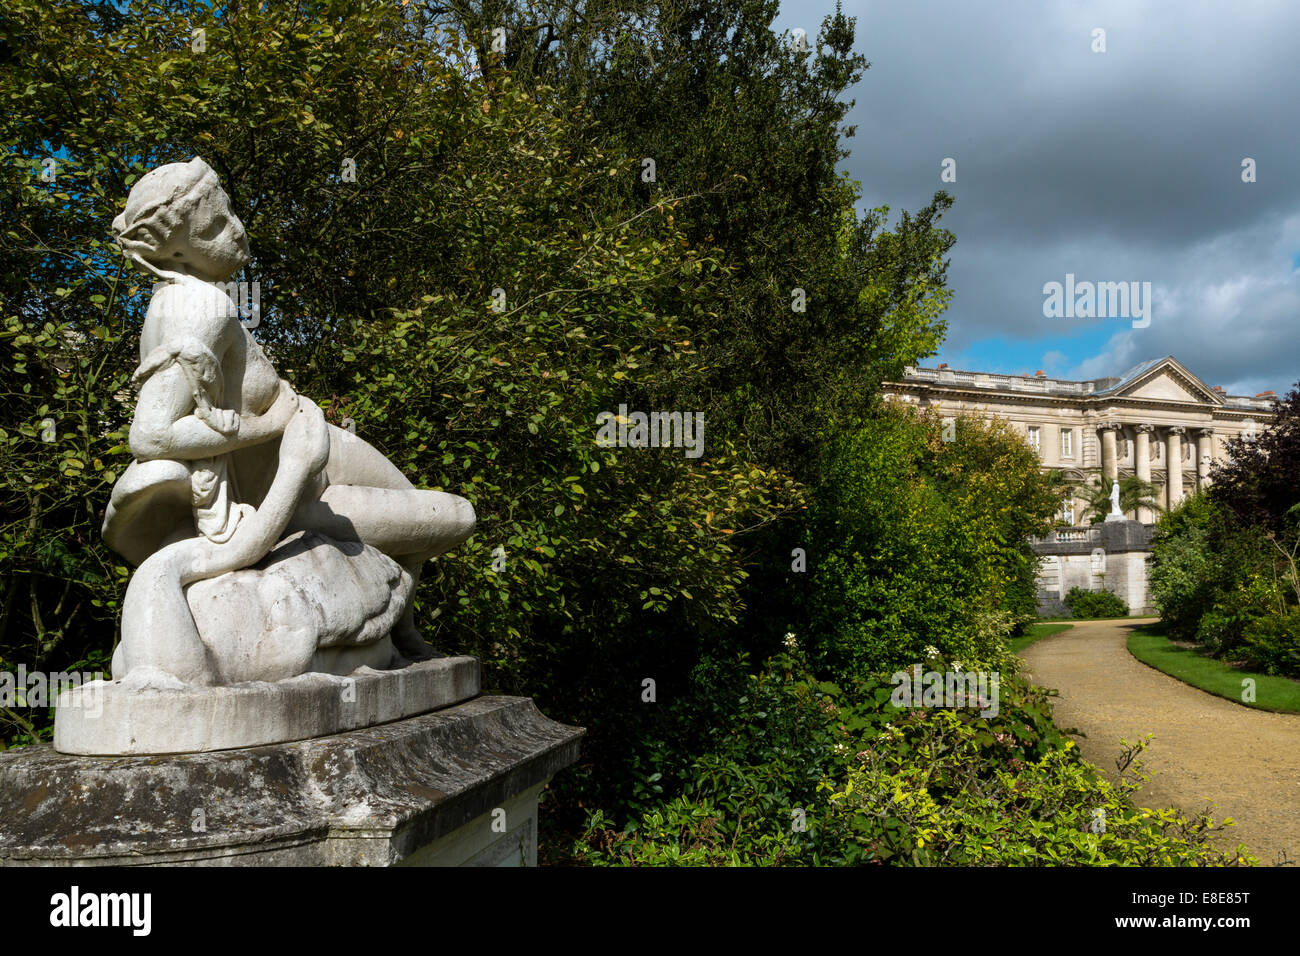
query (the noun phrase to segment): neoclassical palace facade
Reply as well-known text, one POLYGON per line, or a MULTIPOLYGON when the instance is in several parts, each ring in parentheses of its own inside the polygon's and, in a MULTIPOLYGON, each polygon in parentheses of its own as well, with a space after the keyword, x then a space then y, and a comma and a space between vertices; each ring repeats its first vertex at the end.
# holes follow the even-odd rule
MULTIPOLYGON (((1072 485, 1094 484, 1133 474, 1158 486, 1157 502, 1166 509, 1210 482, 1210 462, 1225 459, 1228 439, 1256 435, 1271 418, 1276 398, 1270 391, 1252 397, 1226 394, 1222 388, 1210 387, 1171 356, 1143 362, 1118 377, 1076 381, 1048 378, 1044 374, 1013 376, 939 368, 907 367, 902 381, 884 384, 885 397, 948 413, 1007 420, 1038 451, 1044 469, 1059 469, 1072 485)), ((1060 518, 1064 527, 1084 524, 1081 501, 1071 498, 1064 501, 1060 518)), ((1148 524, 1155 519, 1148 508, 1127 516, 1148 524)))

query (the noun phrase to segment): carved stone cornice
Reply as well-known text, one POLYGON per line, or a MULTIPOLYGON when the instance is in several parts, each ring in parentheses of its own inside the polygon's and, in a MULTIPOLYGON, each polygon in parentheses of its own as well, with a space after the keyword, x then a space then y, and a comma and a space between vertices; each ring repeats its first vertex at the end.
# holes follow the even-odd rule
POLYGON ((945 406, 962 405, 978 408, 996 405, 1007 406, 997 414, 1009 416, 1033 412, 1049 416, 1065 415, 1087 428, 1092 428, 1095 421, 1120 419, 1125 425, 1137 428, 1154 421, 1152 428, 1157 432, 1166 428, 1165 421, 1182 419, 1186 427, 1197 428, 1204 424, 1235 429, 1242 420, 1271 421, 1273 411, 1225 405, 1217 398, 1211 402, 1190 402, 1150 397, 1138 397, 1122 394, 1073 394, 981 386, 960 382, 905 379, 882 384, 882 390, 926 402, 943 402, 945 406))

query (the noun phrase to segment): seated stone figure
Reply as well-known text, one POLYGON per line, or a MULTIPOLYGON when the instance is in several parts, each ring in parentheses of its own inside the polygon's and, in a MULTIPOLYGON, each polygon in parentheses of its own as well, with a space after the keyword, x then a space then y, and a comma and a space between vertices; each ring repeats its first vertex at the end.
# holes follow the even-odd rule
POLYGON ((138 401, 128 440, 135 460, 115 483, 102 530, 109 545, 137 566, 123 604, 122 637, 111 664, 115 680, 206 685, 283 679, 314 671, 345 674, 362 665, 382 668, 434 655, 414 626, 412 600, 422 563, 467 539, 476 524, 472 505, 457 495, 417 489, 370 444, 327 423, 321 409, 282 379, 239 319, 236 305, 222 287, 249 259, 247 235, 212 169, 199 158, 154 169, 137 181, 113 227, 123 251, 136 267, 157 278, 141 334, 138 401))

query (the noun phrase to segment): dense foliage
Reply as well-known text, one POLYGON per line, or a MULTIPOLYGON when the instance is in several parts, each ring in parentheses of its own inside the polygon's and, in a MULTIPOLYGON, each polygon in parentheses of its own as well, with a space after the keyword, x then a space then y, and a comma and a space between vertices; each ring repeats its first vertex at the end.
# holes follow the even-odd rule
MULTIPOLYGON (((878 679, 837 685, 815 679, 802 653, 793 646, 754 674, 735 681, 721 699, 719 681, 711 680, 674 715, 684 731, 709 726, 701 755, 683 766, 678 757, 655 764, 657 787, 666 791, 621 820, 596 810, 573 851, 578 861, 596 865, 853 865, 891 863, 910 865, 1227 865, 1255 863, 1245 850, 1219 851, 1210 840, 1231 820, 1217 826, 1207 815, 1135 807, 1132 796, 1146 778, 1134 761, 1146 744, 1125 745, 1117 760, 1118 779, 1112 783, 1079 756, 1077 747, 1054 726, 1046 694, 1009 673, 1003 675, 998 712, 985 717, 980 709, 896 709, 890 685, 878 679), (698 707, 726 713, 726 721, 696 721, 698 707)), ((956 665, 931 656, 925 666, 943 671, 956 665)), ((659 753, 675 754, 662 740, 659 753)))
POLYGON ((452 4, 428 4, 436 20, 465 31, 492 75, 491 31, 504 28, 507 48, 499 67, 530 90, 553 86, 594 121, 595 131, 577 130, 576 135, 598 137, 608 154, 634 158, 639 175, 617 178, 612 189, 629 216, 657 196, 691 195, 678 214, 690 242, 712 248, 730 266, 716 288, 717 321, 694 330, 701 361, 687 407, 714 408, 714 427, 759 459, 805 482, 815 474, 825 442, 844 427, 865 420, 883 379, 900 374, 904 365, 936 351, 946 325, 938 319, 948 300, 945 257, 955 238, 935 225, 952 200, 942 193, 915 215, 904 213, 893 229, 886 229, 887 208, 853 215, 858 188, 836 170, 854 130, 842 123, 853 103, 844 96, 869 66, 854 50, 854 21, 836 10, 802 45, 772 28, 780 0, 603 0, 579 5, 515 3, 508 0, 460 0, 452 4))
POLYGON ((1074 618, 1100 618, 1124 616, 1128 614, 1128 606, 1116 595, 1107 590, 1091 591, 1074 586, 1062 599, 1074 618))
POLYGON ((916 661, 927 644, 971 665, 1000 665, 1005 659, 1007 637, 1035 616, 1037 559, 1026 539, 1046 531, 1059 499, 1051 477, 1041 474, 1034 451, 1003 424, 962 417, 946 420, 892 403, 864 428, 834 444, 810 513, 805 543, 810 571, 802 605, 807 615, 808 653, 818 667, 839 675, 859 675, 916 661))
POLYGON ((1269 674, 1300 676, 1300 577, 1297 573, 1297 556, 1300 552, 1300 431, 1300 392, 1297 388, 1279 405, 1275 420, 1256 441, 1231 441, 1231 460, 1215 469, 1209 493, 1195 496, 1161 519, 1150 574, 1151 593, 1172 638, 1199 642, 1208 652, 1269 674))

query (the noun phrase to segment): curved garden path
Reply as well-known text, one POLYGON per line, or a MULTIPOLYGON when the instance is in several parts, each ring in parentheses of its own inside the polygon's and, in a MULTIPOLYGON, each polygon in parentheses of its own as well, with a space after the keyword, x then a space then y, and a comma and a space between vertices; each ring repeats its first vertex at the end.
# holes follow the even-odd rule
POLYGON ((1237 823, 1223 834, 1219 845, 1244 844, 1265 865, 1275 864, 1283 852, 1293 862, 1300 861, 1300 715, 1280 714, 1250 709, 1191 687, 1138 661, 1127 651, 1126 639, 1137 622, 1149 623, 1152 618, 1078 623, 1069 630, 1040 640, 1024 651, 1027 672, 1038 685, 1060 691, 1054 705, 1058 726, 1087 735, 1077 739, 1084 757, 1113 776, 1120 738, 1132 741, 1154 734, 1142 763, 1152 778, 1138 796, 1146 806, 1177 806, 1189 812, 1202 810, 1211 802, 1216 820, 1231 816, 1237 823))

